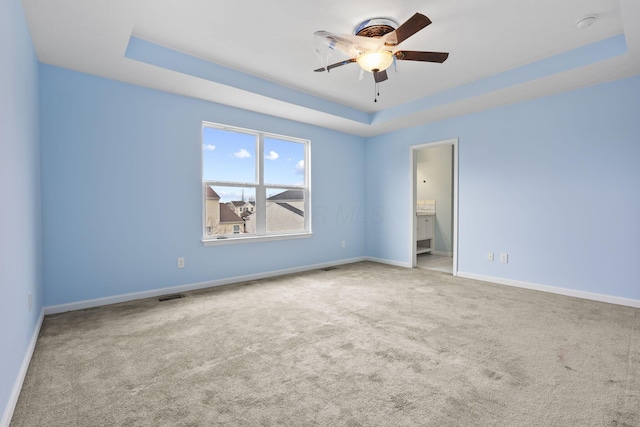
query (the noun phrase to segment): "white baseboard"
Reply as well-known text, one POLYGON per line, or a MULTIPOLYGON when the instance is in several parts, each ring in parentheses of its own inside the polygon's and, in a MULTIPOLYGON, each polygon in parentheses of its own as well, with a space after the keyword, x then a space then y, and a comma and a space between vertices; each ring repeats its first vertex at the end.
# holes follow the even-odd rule
POLYGON ((636 308, 640 308, 640 300, 595 293, 558 287, 514 280, 462 272, 458 271, 457 276, 460 277, 499 284, 557 294, 567 296, 608 303, 632 307, 636 308))
MULTIPOLYGON (((411 268, 411 263, 371 257, 357 257, 355 258, 347 259, 292 268, 215 280, 156 289, 147 291, 125 294, 58 305, 44 307, 43 311, 46 315, 89 308, 176 293, 260 279, 306 271, 362 261, 368 261, 400 267, 411 268)), ((575 297, 621 305, 640 308, 640 300, 626 298, 533 283, 457 271, 454 276, 505 285, 575 297)), ((1 423, 0 427, 4 427, 1 423)))
POLYGON ((17 377, 15 381, 1 420, 0 421, 0 427, 9 427, 26 375, 36 344, 43 321, 45 313, 43 308, 40 313, 39 318, 32 334, 31 339, 27 348, 17 377))
POLYGON ((410 268, 412 267, 410 263, 385 259, 378 258, 372 257, 365 257, 365 260, 378 263, 390 265, 395 266, 410 268))
POLYGON ((195 290, 266 278, 283 275, 357 262, 367 260, 364 257, 353 258, 305 266, 234 277, 202 282, 155 289, 146 291, 125 294, 76 302, 44 307, 44 314, 47 315, 107 305, 170 294, 195 290))

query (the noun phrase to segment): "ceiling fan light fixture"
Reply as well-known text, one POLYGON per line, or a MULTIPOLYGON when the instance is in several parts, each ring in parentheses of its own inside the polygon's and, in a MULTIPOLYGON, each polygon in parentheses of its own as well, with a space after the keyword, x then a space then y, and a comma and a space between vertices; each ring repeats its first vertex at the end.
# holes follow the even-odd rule
POLYGON ((363 70, 370 72, 374 71, 379 72, 386 70, 393 62, 393 56, 392 52, 382 50, 378 51, 365 52, 359 55, 356 59, 356 61, 363 70))

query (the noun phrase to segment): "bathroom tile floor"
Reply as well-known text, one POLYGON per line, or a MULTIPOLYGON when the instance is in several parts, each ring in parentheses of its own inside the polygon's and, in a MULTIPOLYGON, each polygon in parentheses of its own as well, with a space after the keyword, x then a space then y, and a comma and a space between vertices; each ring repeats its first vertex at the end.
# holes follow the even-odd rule
POLYGON ((417 261, 416 265, 418 269, 419 268, 439 271, 452 274, 453 270, 453 257, 438 255, 434 255, 426 253, 424 254, 419 254, 417 257, 417 261))

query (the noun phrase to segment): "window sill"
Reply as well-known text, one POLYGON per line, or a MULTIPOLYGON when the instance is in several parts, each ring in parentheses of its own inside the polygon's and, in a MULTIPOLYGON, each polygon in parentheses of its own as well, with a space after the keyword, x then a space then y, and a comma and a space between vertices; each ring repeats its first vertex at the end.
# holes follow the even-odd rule
POLYGON ((313 233, 297 233, 293 234, 288 234, 270 235, 256 236, 234 237, 207 239, 203 239, 202 242, 203 246, 211 246, 235 244, 252 243, 266 241, 273 241, 297 239, 308 238, 312 237, 313 233))

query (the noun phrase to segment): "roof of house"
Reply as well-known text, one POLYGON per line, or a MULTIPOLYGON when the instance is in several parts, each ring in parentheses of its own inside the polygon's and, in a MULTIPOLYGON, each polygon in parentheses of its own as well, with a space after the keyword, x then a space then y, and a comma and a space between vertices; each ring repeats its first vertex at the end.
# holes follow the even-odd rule
POLYGON ((293 206, 288 203, 277 203, 277 205, 282 207, 302 217, 304 217, 304 212, 298 208, 297 208, 293 206))
POLYGON ((230 203, 237 207, 242 206, 247 202, 241 201, 231 201, 230 203))
POLYGON ((283 192, 270 197, 266 200, 272 201, 287 200, 304 200, 304 191, 301 189, 294 189, 292 190, 287 190, 283 192))
POLYGON ((206 198, 208 199, 212 199, 219 200, 220 198, 220 196, 209 186, 207 186, 206 189, 206 198))
POLYGON ((220 223, 243 223, 242 218, 235 213, 228 205, 224 204, 220 204, 220 223))

